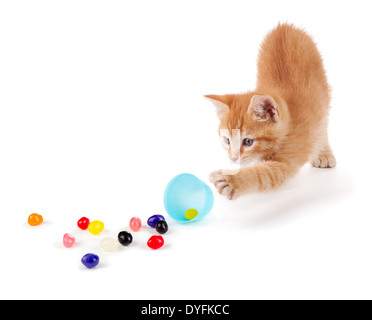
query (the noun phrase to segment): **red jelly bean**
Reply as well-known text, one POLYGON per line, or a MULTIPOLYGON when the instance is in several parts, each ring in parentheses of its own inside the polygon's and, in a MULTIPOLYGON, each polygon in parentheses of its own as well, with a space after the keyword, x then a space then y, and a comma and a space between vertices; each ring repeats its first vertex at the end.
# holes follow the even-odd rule
POLYGON ((158 235, 151 236, 147 243, 148 247, 155 250, 161 248, 164 244, 164 240, 162 236, 158 235))
POLYGON ((82 217, 77 223, 78 227, 83 230, 86 230, 88 227, 90 223, 90 220, 88 218, 84 217, 82 217))

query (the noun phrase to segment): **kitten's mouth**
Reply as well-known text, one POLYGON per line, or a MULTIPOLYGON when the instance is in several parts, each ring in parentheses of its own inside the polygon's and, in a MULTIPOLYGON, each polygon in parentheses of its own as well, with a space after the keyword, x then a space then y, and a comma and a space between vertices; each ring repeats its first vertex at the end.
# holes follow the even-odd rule
POLYGON ((252 162, 250 160, 246 159, 241 159, 239 163, 241 167, 242 166, 245 166, 250 164, 252 162))
POLYGON ((239 158, 235 160, 231 160, 230 158, 230 162, 234 165, 239 165, 239 166, 243 165, 243 164, 248 162, 247 159, 243 159, 239 158))
POLYGON ((259 158, 245 158, 231 159, 230 157, 230 162, 234 165, 243 166, 247 166, 255 163, 259 161, 259 158))
POLYGON ((255 163, 259 161, 258 159, 246 158, 242 159, 239 159, 241 160, 237 163, 241 166, 247 166, 255 163))

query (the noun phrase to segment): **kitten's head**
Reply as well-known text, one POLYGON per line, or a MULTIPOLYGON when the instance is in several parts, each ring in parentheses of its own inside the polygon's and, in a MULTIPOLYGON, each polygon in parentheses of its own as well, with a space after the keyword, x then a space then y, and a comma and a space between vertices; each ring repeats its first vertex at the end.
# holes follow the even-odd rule
POLYGON ((221 96, 213 95, 206 95, 205 97, 212 101, 216 108, 217 115, 220 120, 219 133, 222 145, 228 153, 231 161, 245 165, 255 161, 270 159, 273 154, 278 151, 287 131, 285 117, 286 109, 284 104, 279 98, 275 99, 272 96, 249 93, 248 94, 226 95, 221 96))

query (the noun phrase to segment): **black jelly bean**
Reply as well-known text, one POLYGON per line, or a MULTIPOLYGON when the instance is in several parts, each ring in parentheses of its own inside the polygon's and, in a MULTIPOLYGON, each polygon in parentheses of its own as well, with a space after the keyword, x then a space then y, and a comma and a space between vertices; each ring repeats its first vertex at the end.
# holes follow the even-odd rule
POLYGON ((118 235, 118 239, 119 243, 123 245, 123 246, 127 246, 131 244, 133 240, 133 239, 132 235, 128 232, 125 231, 121 231, 118 235))
POLYGON ((166 221, 164 220, 159 220, 156 224, 156 231, 161 234, 165 234, 168 230, 168 225, 166 221))

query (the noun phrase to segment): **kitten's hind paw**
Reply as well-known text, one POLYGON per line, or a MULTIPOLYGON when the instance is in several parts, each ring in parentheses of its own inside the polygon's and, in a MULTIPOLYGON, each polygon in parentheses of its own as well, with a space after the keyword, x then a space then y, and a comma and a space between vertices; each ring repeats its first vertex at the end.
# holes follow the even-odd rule
POLYGON ((311 163, 314 167, 319 168, 332 168, 336 166, 336 160, 333 154, 331 153, 321 153, 313 159, 312 158, 311 163))
POLYGON ((235 200, 238 196, 239 195, 238 190, 235 185, 234 180, 232 175, 224 175, 221 170, 217 170, 219 171, 215 171, 210 174, 210 180, 215 186, 217 190, 221 195, 225 196, 230 200, 235 200))

